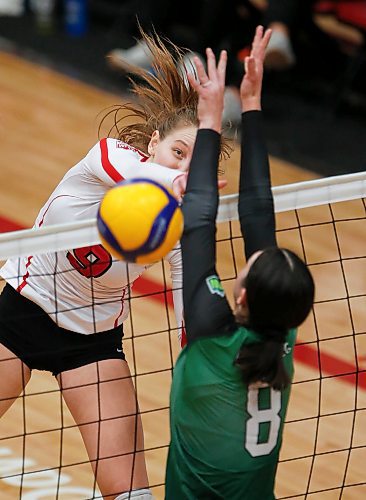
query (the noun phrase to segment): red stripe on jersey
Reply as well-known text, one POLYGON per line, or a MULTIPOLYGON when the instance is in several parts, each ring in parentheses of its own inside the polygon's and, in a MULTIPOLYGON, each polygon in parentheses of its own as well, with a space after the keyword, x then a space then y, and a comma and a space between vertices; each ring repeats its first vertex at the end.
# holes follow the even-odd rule
POLYGON ((76 196, 68 195, 59 195, 57 196, 51 200, 49 204, 45 210, 43 214, 42 218, 38 225, 38 227, 41 227, 43 225, 46 214, 50 208, 52 204, 56 199, 64 197, 68 197, 77 198, 76 196))
POLYGON ((102 166, 105 171, 116 183, 121 181, 124 180, 123 176, 119 173, 111 163, 109 160, 108 153, 107 139, 105 138, 100 141, 101 157, 102 166))
POLYGON ((186 331, 185 330, 184 324, 182 321, 182 327, 181 344, 181 348, 183 348, 187 343, 186 331))
POLYGON ((118 320, 121 316, 123 314, 124 306, 124 299, 126 291, 126 287, 123 291, 123 293, 121 299, 121 309, 119 314, 115 320, 114 323, 114 327, 115 329, 118 325, 118 320))
POLYGON ((144 153, 139 150, 137 150, 138 154, 141 156, 141 160, 139 161, 144 162, 146 162, 149 158, 149 156, 148 156, 144 153))
MULTIPOLYGON (((23 288, 24 288, 27 283, 26 279, 27 280, 29 276, 29 272, 28 271, 24 274, 22 283, 17 287, 17 291, 20 292, 21 292, 23 288)), ((30 266, 31 262, 31 259, 34 257, 29 255, 27 263, 25 267, 26 267, 26 269, 30 266)))

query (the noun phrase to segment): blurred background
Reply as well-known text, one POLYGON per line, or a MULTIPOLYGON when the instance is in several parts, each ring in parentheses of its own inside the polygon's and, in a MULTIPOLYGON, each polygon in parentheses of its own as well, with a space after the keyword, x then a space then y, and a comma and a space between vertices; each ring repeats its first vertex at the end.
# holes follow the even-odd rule
POLYGON ((266 56, 263 104, 269 149, 271 154, 325 176, 366 170, 366 1, 264 0, 189 0, 182 2, 163 0, 0 0, 0 48, 45 65, 124 98, 128 90, 128 81, 120 66, 121 58, 149 69, 150 60, 139 40, 138 21, 146 32, 154 29, 161 35, 199 55, 203 55, 205 46, 211 46, 217 54, 222 47, 228 50, 230 60, 225 98, 225 125, 231 126, 231 134, 235 136, 236 125, 240 117, 238 86, 242 77, 243 59, 248 53, 256 25, 261 24, 274 30, 266 56))

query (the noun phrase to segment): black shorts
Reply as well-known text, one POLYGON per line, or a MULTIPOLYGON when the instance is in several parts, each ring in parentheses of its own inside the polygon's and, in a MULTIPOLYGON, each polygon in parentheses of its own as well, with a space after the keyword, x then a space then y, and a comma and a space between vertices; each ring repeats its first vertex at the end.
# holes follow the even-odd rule
POLYGON ((85 335, 59 327, 48 315, 43 309, 16 291, 8 283, 0 296, 0 342, 11 351, 31 369, 51 371, 53 375, 98 361, 109 359, 125 359, 122 346, 123 330, 122 326, 108 331, 85 335))

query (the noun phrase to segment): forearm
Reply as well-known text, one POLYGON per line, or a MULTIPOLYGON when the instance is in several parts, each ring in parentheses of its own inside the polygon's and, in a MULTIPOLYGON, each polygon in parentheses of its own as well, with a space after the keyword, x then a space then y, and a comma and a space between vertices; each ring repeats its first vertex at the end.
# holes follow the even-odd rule
POLYGON ((217 183, 218 165, 220 150, 220 134, 210 129, 200 129, 197 134, 197 137, 192 157, 187 184, 186 193, 184 197, 183 208, 185 225, 184 232, 190 231, 192 227, 205 223, 209 223, 214 226, 218 207, 218 188, 217 183))
POLYGON ((203 276, 215 269, 216 250, 215 252, 216 219, 218 204, 217 174, 220 148, 220 135, 212 130, 199 130, 194 149, 187 184, 187 188, 183 203, 184 230, 181 242, 183 259, 183 289, 184 303, 186 308, 187 299, 203 276))
MULTIPOLYGON (((211 321, 213 313, 207 315, 213 301, 217 301, 217 296, 210 294, 207 287, 207 278, 216 275, 216 243, 215 239, 216 231, 216 217, 218 205, 217 173, 220 148, 220 135, 212 130, 199 130, 192 158, 186 192, 183 203, 184 223, 184 233, 181 241, 183 261, 183 299, 187 338, 188 342, 199 336, 212 332, 213 326, 211 321), (204 302, 205 310, 200 306, 204 302)), ((221 326, 221 320, 216 324, 221 326)), ((227 311, 227 304, 224 309, 227 311)))
POLYGON ((124 178, 127 179, 133 179, 137 177, 152 180, 160 183, 170 188, 172 187, 174 180, 182 174, 180 171, 168 168, 153 162, 135 162, 137 163, 126 166, 124 172, 125 173, 124 178))
POLYGON ((275 221, 268 155, 263 130, 261 111, 251 111, 242 114, 241 164, 239 194, 239 216, 242 233, 245 240, 245 249, 246 257, 249 258, 255 251, 276 245, 275 228, 275 221))

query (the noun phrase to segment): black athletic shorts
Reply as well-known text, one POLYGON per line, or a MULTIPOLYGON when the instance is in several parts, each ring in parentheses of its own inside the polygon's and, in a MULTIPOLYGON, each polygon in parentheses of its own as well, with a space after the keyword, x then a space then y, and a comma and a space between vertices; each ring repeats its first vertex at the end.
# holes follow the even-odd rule
POLYGON ((61 372, 77 368, 98 361, 109 359, 125 359, 122 344, 123 330, 122 326, 108 331, 85 335, 59 327, 48 315, 43 309, 13 289, 10 285, 7 283, 0 297, 0 342, 11 351, 31 369, 50 371, 55 376, 61 372))

